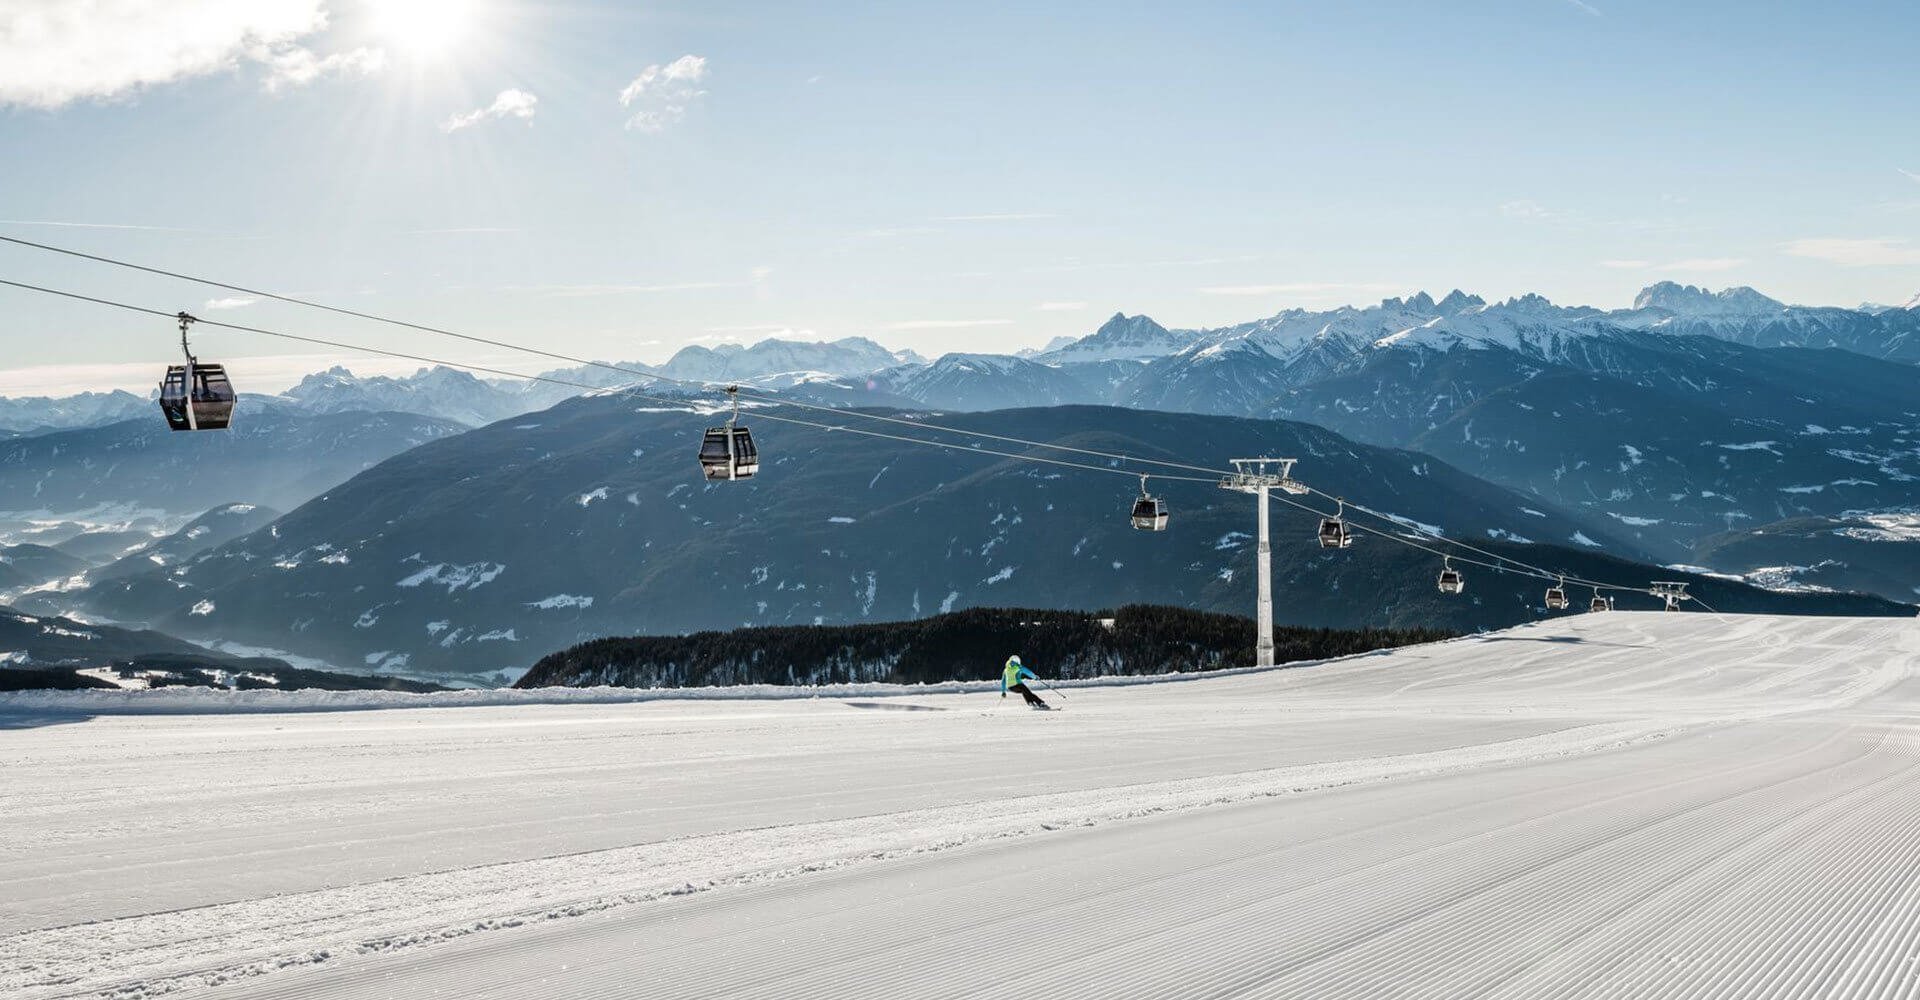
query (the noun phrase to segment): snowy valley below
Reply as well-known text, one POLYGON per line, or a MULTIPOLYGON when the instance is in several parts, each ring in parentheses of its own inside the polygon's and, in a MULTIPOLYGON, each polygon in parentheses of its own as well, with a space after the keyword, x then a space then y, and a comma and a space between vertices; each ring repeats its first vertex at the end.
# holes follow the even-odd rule
POLYGON ((0 695, 0 757, 10 764, 0 863, 0 994, 25 1000, 83 997, 683 996, 1372 996, 1416 980, 1432 995, 1695 997, 1717 988, 1745 996, 1907 996, 1916 986, 1911 786, 1920 772, 1920 631, 1913 621, 1623 613, 1589 615, 1309 667, 1063 687, 1054 713, 1029 712, 983 685, 925 690, 863 686, 771 699, 744 692, 545 691, 301 696, 263 691, 244 715, 220 692, 86 701, 84 692, 0 695), (1029 942, 1036 960, 1010 961, 1005 942, 1029 942))

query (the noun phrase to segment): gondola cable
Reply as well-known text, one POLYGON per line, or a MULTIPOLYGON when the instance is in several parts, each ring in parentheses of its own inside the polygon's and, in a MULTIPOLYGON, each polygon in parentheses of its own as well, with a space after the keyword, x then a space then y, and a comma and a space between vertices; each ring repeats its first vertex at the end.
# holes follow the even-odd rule
MULTIPOLYGON (((10 236, 0 235, 0 241, 234 292, 503 349, 518 351, 582 367, 592 367, 700 391, 726 391, 721 384, 678 378, 437 327, 341 307, 310 300, 10 236)), ((1224 470, 969 430, 914 420, 791 400, 734 386, 739 396, 787 406, 936 431, 1120 461, 1220 475, 1224 470)))
MULTIPOLYGON (((527 374, 472 363, 456 361, 215 320, 199 319, 201 325, 273 337, 292 341, 438 365, 514 379, 560 385, 587 391, 657 402, 677 407, 688 405, 689 400, 647 394, 630 387, 601 387, 540 374, 527 374)), ((1101 466, 919 438, 760 412, 756 418, 832 431, 850 433, 937 448, 1109 474, 1139 476, 1134 472, 1109 466, 1101 466)), ((1349 521, 1346 526, 1449 560, 1457 559, 1460 563, 1549 580, 1564 579, 1595 588, 1632 592, 1648 592, 1646 587, 1630 587, 1557 574, 1436 535, 1439 542, 1461 546, 1489 556, 1497 561, 1486 562, 1452 554, 1396 533, 1349 521)), ((1 278, 1 285, 163 318, 177 319, 177 313, 1 278)), ((770 403, 851 416, 872 416, 855 411, 808 405, 772 398, 770 403)), ((1281 502, 1324 518, 1328 515, 1306 503, 1291 499, 1281 490, 1272 495, 1281 502)), ((1345 504, 1401 527, 1409 527, 1401 520, 1349 502, 1345 504)), ((1163 480, 1216 484, 1218 478, 1154 475, 1163 480)), ((1009 439, 1039 447, 1056 447, 1045 443, 1009 439)), ((1184 466, 1199 471, 1213 472, 1203 467, 1184 466)), ((6 237, 0 239, 26 243, 6 237)))

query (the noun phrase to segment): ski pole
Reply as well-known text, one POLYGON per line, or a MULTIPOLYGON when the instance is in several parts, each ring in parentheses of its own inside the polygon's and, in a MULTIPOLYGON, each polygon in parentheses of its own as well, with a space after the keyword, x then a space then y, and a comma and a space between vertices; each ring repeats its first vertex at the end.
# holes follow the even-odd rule
POLYGON ((1065 700, 1065 695, 1043 679, 1035 677, 1049 692, 1057 694, 1063 700, 1065 700))

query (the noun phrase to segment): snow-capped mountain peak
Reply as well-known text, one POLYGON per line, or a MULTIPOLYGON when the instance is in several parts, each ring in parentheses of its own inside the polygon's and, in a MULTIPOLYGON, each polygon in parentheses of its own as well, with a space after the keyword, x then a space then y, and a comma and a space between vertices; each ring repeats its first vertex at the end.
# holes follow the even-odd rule
POLYGON ((864 337, 850 337, 830 342, 806 342, 778 339, 763 340, 749 346, 724 343, 711 348, 693 344, 680 350, 659 370, 668 377, 698 380, 727 380, 750 379, 789 372, 824 372, 837 375, 864 374, 899 365, 921 363, 919 356, 908 352, 896 353, 864 337))
POLYGON ((1121 312, 1117 312, 1093 333, 1063 347, 1037 355, 1037 359, 1051 364, 1112 360, 1135 360, 1166 356, 1177 352, 1192 343, 1192 337, 1168 330, 1144 314, 1130 317, 1121 312))
POLYGON ((1660 309, 1683 315, 1720 315, 1737 314, 1746 315, 1781 311, 1787 308, 1784 304, 1746 286, 1728 288, 1716 293, 1705 288, 1665 281, 1644 288, 1636 297, 1633 308, 1637 310, 1660 309))

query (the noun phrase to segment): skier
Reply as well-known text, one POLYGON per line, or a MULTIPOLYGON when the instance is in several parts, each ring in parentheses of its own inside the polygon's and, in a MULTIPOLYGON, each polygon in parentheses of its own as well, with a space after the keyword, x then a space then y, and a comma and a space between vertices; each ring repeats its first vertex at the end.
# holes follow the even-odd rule
POLYGON ((1051 707, 1023 683, 1025 679, 1038 679, 1036 675, 1024 667, 1019 656, 1016 654, 1009 657, 1003 668, 1002 679, 1002 698, 1006 697, 1008 691, 1020 693, 1029 706, 1041 710, 1046 710, 1051 707))

